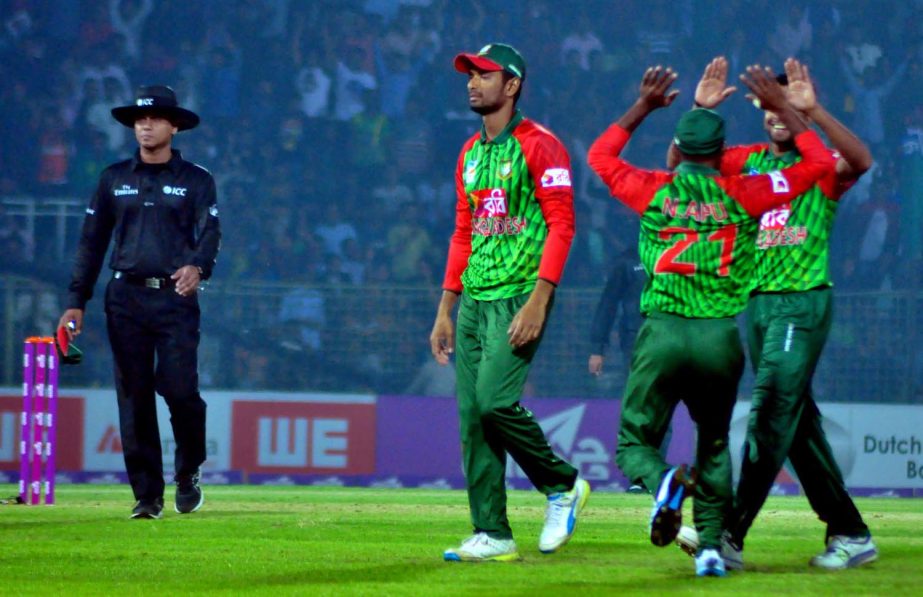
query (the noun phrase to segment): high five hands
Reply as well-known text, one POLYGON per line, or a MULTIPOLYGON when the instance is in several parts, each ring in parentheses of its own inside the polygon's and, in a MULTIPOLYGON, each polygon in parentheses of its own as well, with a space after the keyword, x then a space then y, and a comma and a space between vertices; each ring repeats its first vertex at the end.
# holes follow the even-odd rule
POLYGON ((669 90, 678 75, 671 68, 659 66, 648 67, 643 76, 639 90, 639 100, 645 104, 651 111, 671 105, 679 93, 679 90, 669 90))
MULTIPOLYGON (((696 88, 694 101, 696 106, 711 109, 715 108, 736 91, 737 87, 727 85, 728 63, 725 57, 719 56, 708 63, 696 88)), ((783 63, 788 83, 784 90, 786 98, 793 108, 803 113, 809 113, 817 104, 814 86, 810 76, 808 67, 794 58, 789 58, 783 63)), ((746 84, 748 78, 753 83, 755 69, 762 69, 771 79, 775 76, 769 67, 761 68, 758 64, 747 68, 747 72, 739 77, 746 84)), ((773 109, 766 106, 755 92, 746 96, 749 101, 758 100, 758 107, 769 110, 773 109)), ((761 80, 758 85, 763 89, 767 89, 769 82, 761 80)))

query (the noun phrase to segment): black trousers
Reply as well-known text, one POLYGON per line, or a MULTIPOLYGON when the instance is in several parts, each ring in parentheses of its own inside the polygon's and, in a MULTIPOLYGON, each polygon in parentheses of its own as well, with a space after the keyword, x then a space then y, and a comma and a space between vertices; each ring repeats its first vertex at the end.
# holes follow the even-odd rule
POLYGON ((136 500, 163 497, 165 486, 163 472, 163 456, 156 412, 155 392, 163 396, 169 408, 175 443, 175 471, 177 476, 195 473, 206 458, 205 432, 206 406, 198 391, 197 352, 200 335, 200 313, 197 296, 182 297, 172 288, 155 289, 131 284, 123 279, 112 279, 107 287, 105 305, 108 333, 114 359, 114 375, 118 403, 122 446, 127 472, 136 500))

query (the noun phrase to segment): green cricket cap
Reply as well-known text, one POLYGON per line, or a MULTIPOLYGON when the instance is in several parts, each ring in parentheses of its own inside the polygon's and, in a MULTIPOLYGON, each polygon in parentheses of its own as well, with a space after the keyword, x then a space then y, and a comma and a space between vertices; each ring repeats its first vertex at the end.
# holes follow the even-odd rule
POLYGON ((723 146, 725 138, 725 120, 716 112, 710 109, 698 108, 686 112, 680 119, 676 127, 674 138, 674 143, 681 152, 688 155, 706 155, 718 152, 723 146))
POLYGON ((467 73, 474 69, 488 72, 505 71, 524 80, 526 76, 526 64, 522 56, 516 49, 509 45, 501 43, 493 43, 485 46, 475 54, 469 53, 458 54, 454 59, 454 66, 457 71, 467 73))

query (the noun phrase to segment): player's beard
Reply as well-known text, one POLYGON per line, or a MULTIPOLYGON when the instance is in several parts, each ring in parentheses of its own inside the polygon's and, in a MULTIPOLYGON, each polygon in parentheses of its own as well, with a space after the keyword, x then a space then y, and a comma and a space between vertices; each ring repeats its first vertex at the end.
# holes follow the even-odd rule
POLYGON ((482 116, 490 115, 498 111, 502 108, 502 103, 498 102, 492 104, 474 105, 469 104, 469 108, 474 112, 482 116))

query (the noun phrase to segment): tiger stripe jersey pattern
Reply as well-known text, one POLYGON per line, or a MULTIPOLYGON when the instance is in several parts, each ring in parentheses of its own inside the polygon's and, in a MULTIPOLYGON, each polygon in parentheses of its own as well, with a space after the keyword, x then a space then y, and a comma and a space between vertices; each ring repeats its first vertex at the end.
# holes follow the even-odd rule
POLYGON ((758 219, 764 212, 789 202, 809 188, 834 167, 835 161, 816 133, 807 130, 796 137, 796 143, 804 159, 791 167, 756 176, 720 176, 718 171, 692 162, 683 162, 674 172, 642 170, 618 158, 630 136, 626 130, 614 124, 595 141, 588 154, 589 164, 608 186, 612 195, 642 216, 638 251, 649 278, 641 297, 641 313, 664 312, 691 318, 718 318, 734 316, 744 309, 748 295, 753 286, 758 219))
MULTIPOLYGON (((764 214, 761 219, 756 244, 756 290, 771 292, 800 291, 832 285, 829 270, 829 243, 839 199, 852 184, 838 181, 835 171, 831 171, 808 190, 790 203, 784 204, 764 214)), ((720 169, 722 174, 761 174, 790 166, 800 161, 803 157, 795 150, 776 156, 766 143, 728 148, 723 155, 720 169)))
POLYGON ((505 129, 492 140, 488 140, 484 128, 463 145, 456 167, 456 227, 451 240, 443 288, 456 292, 464 291, 476 300, 495 300, 513 297, 532 291, 539 277, 557 285, 561 277, 574 233, 574 210, 569 156, 563 144, 550 132, 517 112, 505 129))

